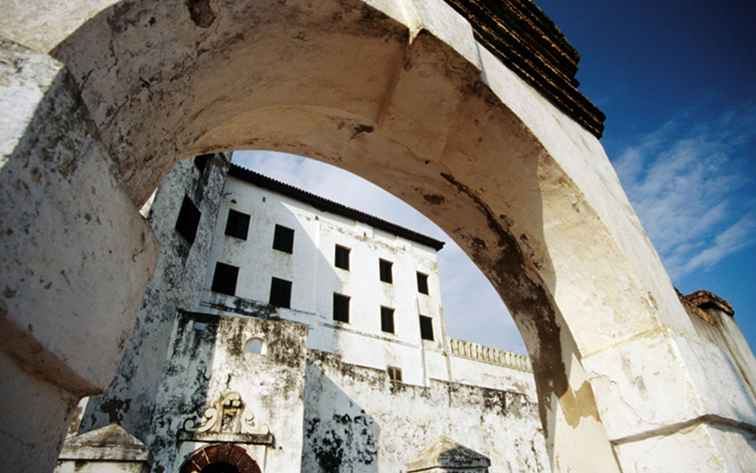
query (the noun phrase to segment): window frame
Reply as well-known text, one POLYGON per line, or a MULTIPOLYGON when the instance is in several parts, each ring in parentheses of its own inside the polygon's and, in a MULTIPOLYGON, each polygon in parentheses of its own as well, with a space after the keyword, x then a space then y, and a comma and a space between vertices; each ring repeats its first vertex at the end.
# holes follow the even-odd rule
POLYGON ((392 383, 399 384, 403 383, 402 371, 400 367, 387 365, 386 371, 390 382, 392 383), (392 373, 394 374, 392 377, 392 373))
POLYGON ((334 261, 334 265, 335 267, 346 271, 350 271, 350 263, 351 249, 348 247, 339 244, 335 244, 334 261), (340 261, 339 254, 341 249, 341 253, 345 258, 345 266, 339 265, 340 261))
POLYGON ((294 244, 295 230, 291 228, 279 224, 275 224, 273 241, 272 248, 278 251, 289 254, 293 254, 294 244), (288 243, 289 247, 288 248, 280 247, 279 243, 288 243))
POLYGON ((226 263, 216 261, 211 286, 211 291, 230 296, 236 296, 236 292, 240 267, 226 263), (233 289, 230 293, 226 291, 222 283, 219 279, 219 269, 224 271, 233 270, 235 274, 233 276, 233 289))
POLYGON ((275 307, 280 308, 287 309, 291 309, 291 301, 293 289, 293 282, 285 279, 272 276, 271 279, 270 291, 268 304, 275 307), (274 292, 277 287, 286 288, 288 292, 287 298, 286 305, 276 303, 274 300, 274 292), (276 282, 285 283, 285 284, 277 286, 276 282))
POLYGON ((251 215, 229 207, 225 230, 225 235, 247 241, 251 219, 251 215), (238 222, 243 222, 246 220, 243 231, 241 231, 241 226, 238 222), (234 233, 235 230, 240 230, 239 234, 234 233), (232 226, 232 220, 237 224, 232 226))
MULTIPOLYGON (((350 307, 351 297, 347 295, 336 292, 333 292, 332 309, 332 317, 334 321, 347 324, 350 323, 350 307), (337 311, 337 301, 345 301, 346 305, 342 306, 346 308, 345 314, 346 314, 345 320, 336 317, 340 315, 337 311)), ((339 305, 338 307, 343 307, 339 305)))
POLYGON ((416 271, 417 287, 418 293, 426 295, 430 295, 429 292, 429 275, 425 273, 419 272, 421 271, 416 271), (421 279, 424 283, 421 285, 421 279), (423 288, 424 285, 424 291, 422 290, 423 288))
POLYGON ((434 342, 435 340, 435 336, 433 322, 433 318, 419 313, 419 321, 421 341, 422 340, 434 342), (425 336, 427 334, 427 330, 425 330, 424 321, 427 321, 427 327, 429 330, 430 339, 425 336))
POLYGON ((253 336, 246 341, 244 345, 244 351, 245 355, 266 355, 266 345, 265 341, 262 337, 258 336, 253 336), (250 349, 253 344, 257 345, 259 342, 259 351, 255 351, 250 349))
POLYGON ((174 227, 176 233, 182 237, 187 242, 191 245, 194 243, 198 231, 202 213, 194 202, 188 195, 184 195, 174 227), (186 228, 187 225, 193 228, 186 228), (189 234, 184 234, 186 230, 189 234))
POLYGON ((393 262, 386 260, 382 258, 379 258, 379 277, 380 281, 389 284, 393 285, 393 262), (384 264, 386 264, 387 270, 387 279, 384 278, 384 264))
POLYGON ((390 307, 384 306, 380 306, 381 322, 381 332, 396 335, 395 316, 395 309, 390 307), (386 324, 387 316, 390 317, 390 325, 391 329, 390 331, 385 329, 386 324))

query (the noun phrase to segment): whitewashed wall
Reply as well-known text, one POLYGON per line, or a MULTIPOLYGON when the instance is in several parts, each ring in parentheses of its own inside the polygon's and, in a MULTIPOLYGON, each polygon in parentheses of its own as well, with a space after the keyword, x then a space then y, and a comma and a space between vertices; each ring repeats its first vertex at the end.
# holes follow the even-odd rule
POLYGON ((535 473, 549 471, 534 393, 487 388, 431 379, 427 386, 391 383, 385 371, 343 362, 340 356, 305 348, 306 326, 286 320, 268 320, 252 317, 181 314, 178 320, 153 419, 155 430, 150 446, 153 456, 152 471, 176 472, 181 464, 196 450, 213 443, 212 437, 205 442, 175 440, 186 419, 195 418, 222 393, 229 390, 238 392, 246 405, 247 413, 254 415, 256 424, 243 432, 271 432, 275 437, 275 446, 241 444, 265 473, 331 473, 336 471, 362 473, 402 471, 408 462, 442 435, 456 440, 492 459, 492 473, 525 471, 535 473), (262 355, 244 352, 245 342, 254 337, 263 338, 265 347, 262 355))
POLYGON ((220 199, 223 192, 227 164, 224 156, 216 155, 202 171, 190 161, 179 161, 170 173, 163 178, 149 209, 145 208, 153 234, 161 246, 155 272, 146 289, 133 332, 126 342, 126 348, 115 377, 103 394, 91 398, 82 413, 81 430, 88 431, 116 422, 144 442, 154 427, 151 422, 156 392, 160 383, 175 320, 176 309, 196 306, 205 283, 206 268, 220 199), (174 230, 185 195, 189 197, 202 213, 194 243, 188 242, 174 230))
MULTIPOLYGON (((269 299, 271 276, 292 281, 291 310, 278 310, 282 317, 307 324, 311 328, 307 347, 340 354, 346 362, 382 369, 389 365, 402 368, 404 382, 423 385, 428 379, 423 363, 423 346, 432 349, 442 348, 442 341, 440 284, 435 250, 346 218, 317 210, 309 205, 250 184, 230 176, 226 183, 224 198, 215 230, 214 245, 208 267, 208 289, 211 283, 216 260, 240 267, 236 295, 241 298, 265 304, 269 299), (229 208, 251 215, 248 239, 244 240, 224 235, 229 208), (293 255, 272 249, 274 230, 276 223, 295 230, 293 255), (334 321, 332 315, 333 292, 350 296, 350 320, 348 324, 334 321), (435 342, 421 343, 418 314, 433 317, 435 342), (394 307, 395 335, 381 332, 380 306, 394 307), (350 271, 334 267, 335 244, 350 248, 350 271), (379 258, 393 262, 393 285, 381 282, 379 276, 379 258), (416 271, 429 275, 429 296, 417 292, 416 271)), ((234 307, 239 303, 234 298, 208 292, 204 301, 234 307)))
POLYGON ((223 437, 210 435, 204 442, 177 440, 177 435, 189 419, 199 422, 204 411, 224 393, 230 391, 238 392, 245 405, 244 420, 250 415, 255 416, 252 423, 244 423, 241 434, 272 433, 275 438, 275 445, 240 444, 264 472, 299 473, 303 434, 302 427, 306 353, 305 344, 306 326, 286 321, 268 321, 250 317, 227 316, 221 317, 185 313, 178 316, 152 420, 154 428, 149 447, 153 455, 151 472, 178 472, 181 465, 195 450, 220 441, 223 437), (246 341, 259 337, 265 341, 264 355, 245 352, 246 341))
POLYGON ((441 436, 445 436, 491 458, 491 473, 527 472, 532 473, 550 472, 550 468, 538 417, 536 399, 515 391, 497 390, 457 383, 433 380, 426 387, 392 384, 383 371, 346 364, 333 355, 323 352, 309 351, 306 373, 304 433, 305 437, 301 471, 309 473, 328 473, 338 471, 354 473, 401 472, 424 449, 430 446, 441 436))

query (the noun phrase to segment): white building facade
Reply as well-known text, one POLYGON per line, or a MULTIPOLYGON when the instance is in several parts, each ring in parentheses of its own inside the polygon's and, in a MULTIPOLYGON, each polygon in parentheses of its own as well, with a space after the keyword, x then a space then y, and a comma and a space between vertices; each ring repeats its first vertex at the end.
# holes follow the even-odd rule
POLYGON ((475 472, 487 461, 491 472, 550 471, 538 414, 534 382, 527 357, 447 337, 445 331, 437 255, 443 242, 228 163, 229 155, 214 155, 179 164, 164 180, 144 211, 161 241, 161 257, 118 376, 105 395, 82 403, 59 467, 61 472, 84 463, 91 471, 121 471, 182 472, 357 472, 406 472, 409 464, 427 464, 422 452, 446 458, 439 448, 476 452, 475 472), (114 452, 107 440, 108 432, 119 432, 131 445, 114 452), (137 463, 127 453, 137 448, 144 454, 137 463), (82 449, 80 443, 94 439, 103 443, 82 449))
POLYGON ((235 307, 235 298, 277 306, 279 317, 308 325, 307 348, 339 354, 345 362, 378 369, 399 368, 404 382, 424 386, 430 378, 448 379, 448 366, 440 357, 445 341, 436 251, 443 247, 443 243, 307 193, 244 169, 233 167, 226 184, 212 250, 207 299, 215 306, 235 307), (219 284, 227 272, 231 278, 238 273, 232 297, 212 289, 214 281, 219 284), (393 228, 405 237, 389 232, 393 228))

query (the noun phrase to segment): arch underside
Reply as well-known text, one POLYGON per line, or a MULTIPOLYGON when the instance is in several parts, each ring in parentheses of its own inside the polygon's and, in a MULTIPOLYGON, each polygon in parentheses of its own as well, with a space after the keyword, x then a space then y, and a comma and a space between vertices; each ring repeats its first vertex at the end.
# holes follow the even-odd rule
MULTIPOLYGON (((560 332, 569 324, 575 342, 586 355, 658 325, 651 300, 604 223, 576 183, 524 121, 496 94, 496 65, 485 49, 478 47, 461 19, 449 8, 447 31, 409 27, 360 1, 271 3, 231 2, 216 10, 210 26, 198 25, 181 3, 143 1, 112 8, 92 19, 53 51, 79 82, 83 98, 133 201, 140 206, 175 160, 211 151, 238 149, 269 149, 301 154, 342 167, 381 186, 424 213, 461 244, 498 289, 529 340, 553 339, 546 353, 560 354, 560 332), (559 308, 553 298, 568 297, 578 303, 559 308), (99 40, 111 46, 94 51, 88 46, 99 40), (442 35, 465 38, 449 45, 442 35), (615 300, 593 300, 602 293, 611 294, 615 300), (610 265, 593 265, 590 260, 612 261, 610 265), (598 279, 607 289, 595 287, 598 279)), ((563 121, 566 117, 549 107, 530 89, 530 107, 544 109, 563 121)), ((590 134, 575 126, 569 139, 596 143, 590 134)), ((536 361, 540 358, 538 344, 528 341, 536 361)))

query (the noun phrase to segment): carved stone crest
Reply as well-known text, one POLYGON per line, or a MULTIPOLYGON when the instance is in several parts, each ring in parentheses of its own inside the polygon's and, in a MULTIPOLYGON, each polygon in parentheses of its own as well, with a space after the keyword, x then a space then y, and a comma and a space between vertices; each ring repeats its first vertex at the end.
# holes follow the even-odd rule
POLYGON ((241 434, 243 430, 251 430, 255 425, 254 415, 251 413, 244 417, 245 405, 240 394, 234 391, 226 391, 220 395, 218 399, 209 407, 204 412, 198 423, 195 418, 185 419, 183 426, 183 430, 187 432, 195 432, 201 434, 223 433, 236 434, 241 434))

